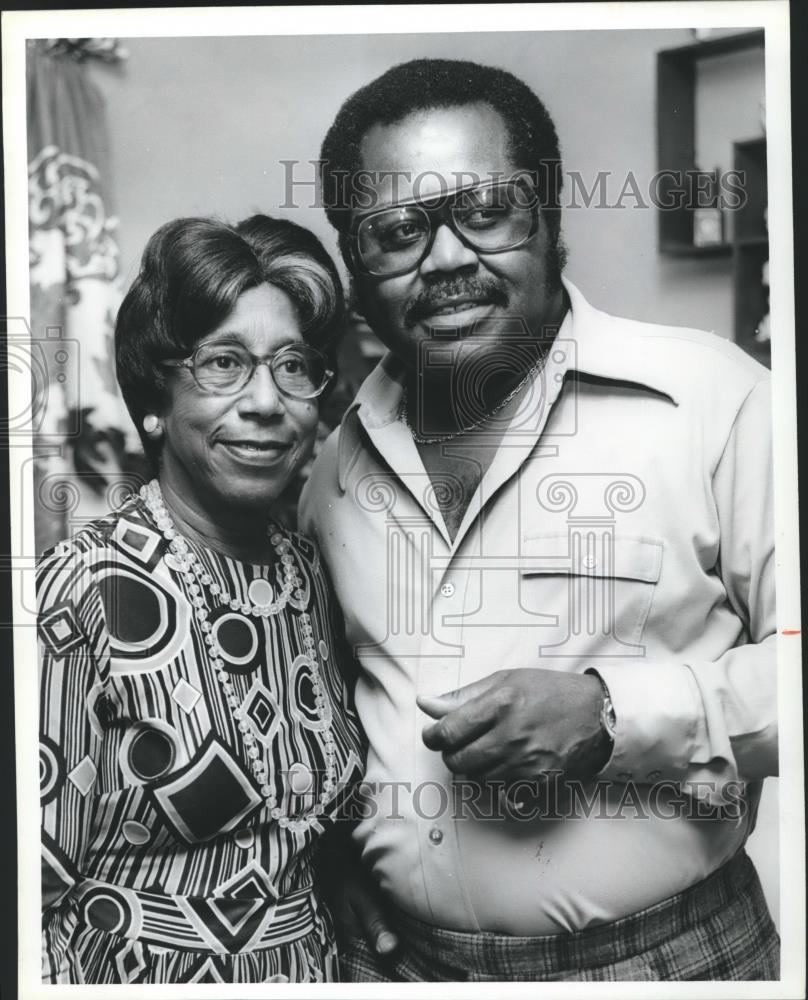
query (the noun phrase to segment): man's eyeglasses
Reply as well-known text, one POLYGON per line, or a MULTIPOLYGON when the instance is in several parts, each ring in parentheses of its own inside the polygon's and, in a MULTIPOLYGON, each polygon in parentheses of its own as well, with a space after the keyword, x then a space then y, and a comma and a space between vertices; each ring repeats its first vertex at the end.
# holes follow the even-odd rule
POLYGON ((259 365, 267 364, 276 388, 284 395, 297 399, 309 399, 320 395, 334 376, 334 372, 328 369, 325 357, 313 347, 305 344, 295 344, 283 348, 269 358, 258 358, 237 342, 217 342, 200 345, 189 358, 167 360, 162 363, 172 367, 184 367, 190 370, 197 384, 204 392, 225 395, 235 394, 247 385, 259 365))
POLYGON ((355 270, 371 276, 392 277, 414 271, 430 253, 439 225, 448 225, 463 244, 481 253, 493 254, 515 249, 528 241, 538 230, 539 202, 535 189, 525 176, 485 183, 447 195, 440 195, 431 200, 401 203, 366 214, 354 220, 349 235, 349 247, 355 270))

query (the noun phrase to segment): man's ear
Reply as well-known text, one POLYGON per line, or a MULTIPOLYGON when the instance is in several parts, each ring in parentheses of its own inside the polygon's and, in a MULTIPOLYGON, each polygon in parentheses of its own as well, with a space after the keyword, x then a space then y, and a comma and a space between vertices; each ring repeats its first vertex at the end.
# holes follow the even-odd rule
POLYGON ((365 318, 365 311, 362 293, 362 287, 363 283, 360 276, 351 273, 349 281, 349 286, 347 300, 348 311, 356 313, 364 319, 365 318))
POLYGON ((352 281, 357 275, 357 269, 353 251, 353 245, 346 231, 339 234, 338 245, 341 255, 352 281))

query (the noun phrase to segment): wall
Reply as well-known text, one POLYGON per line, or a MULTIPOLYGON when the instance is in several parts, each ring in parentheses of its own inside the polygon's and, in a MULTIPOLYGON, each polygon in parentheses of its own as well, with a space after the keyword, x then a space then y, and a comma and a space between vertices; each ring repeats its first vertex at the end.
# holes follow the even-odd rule
MULTIPOLYGON (((234 220, 258 209, 282 215, 284 171, 278 160, 316 158, 324 132, 347 94, 396 62, 420 55, 466 57, 511 68, 543 96, 558 125, 566 169, 580 171, 590 188, 599 169, 613 172, 606 191, 612 205, 619 197, 626 171, 634 173, 644 194, 655 169, 655 54, 657 49, 690 41, 689 31, 560 32, 486 35, 323 36, 282 38, 129 39, 130 60, 121 71, 95 67, 92 72, 108 103, 124 266, 130 276, 147 238, 160 223, 177 215, 215 213, 234 220)), ((656 251, 656 218, 653 209, 635 207, 636 198, 623 197, 623 208, 569 209, 563 222, 570 253, 569 273, 597 306, 638 318, 705 327, 729 336, 732 323, 728 262, 660 259, 656 251)), ((335 245, 320 210, 297 211, 294 217, 335 245)))
MULTIPOLYGON (((580 171, 590 186, 598 170, 614 172, 608 191, 612 203, 619 196, 623 178, 630 169, 644 190, 655 170, 655 51, 692 41, 689 31, 635 31, 373 36, 369 35, 125 40, 131 58, 121 70, 93 66, 92 73, 107 102, 124 273, 131 279, 147 238, 163 222, 180 215, 215 214, 234 221, 256 211, 289 216, 315 230, 333 253, 336 242, 319 208, 279 211, 284 195, 281 159, 316 159, 323 135, 345 96, 392 65, 418 56, 468 58, 512 69, 541 95, 556 120, 566 169, 580 171)), ((653 209, 635 208, 629 196, 624 208, 568 210, 563 225, 571 255, 568 273, 596 306, 635 318, 702 327, 731 336, 732 308, 728 260, 661 259, 656 250, 656 217, 653 209)), ((778 912, 776 783, 769 781, 751 849, 760 870, 775 918, 778 912)), ((717 67, 726 84, 698 119, 706 169, 713 167, 711 141, 734 106, 733 68, 717 67)), ((758 116, 756 84, 752 109, 745 112, 751 124, 758 116)))
POLYGON ((724 170, 733 168, 732 142, 758 137, 763 129, 761 121, 763 100, 765 88, 763 50, 753 49, 716 57, 697 63, 696 161, 702 169, 712 169, 717 166, 724 170))

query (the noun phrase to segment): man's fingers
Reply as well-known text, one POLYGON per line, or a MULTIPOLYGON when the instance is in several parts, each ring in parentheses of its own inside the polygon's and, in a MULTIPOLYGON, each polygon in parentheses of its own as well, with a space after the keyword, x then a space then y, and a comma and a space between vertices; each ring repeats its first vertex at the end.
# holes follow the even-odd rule
POLYGON ((453 751, 458 750, 490 729, 496 722, 497 705, 491 698, 484 695, 475 698, 446 713, 437 721, 425 727, 422 732, 423 741, 428 748, 437 751, 453 751))
POLYGON ((492 730, 487 730, 478 738, 471 741, 464 746, 453 750, 444 751, 442 755, 447 768, 454 773, 470 776, 482 776, 488 779, 508 776, 506 751, 501 742, 492 730))
POLYGON ((375 951, 380 954, 389 954, 398 947, 398 938, 390 926, 385 913, 379 901, 378 893, 367 889, 359 884, 354 884, 351 888, 351 908, 368 942, 375 951))
POLYGON ((437 696, 419 694, 416 699, 417 703, 422 710, 434 718, 439 718, 447 712, 484 693, 495 683, 494 674, 458 689, 452 690, 437 696))
POLYGON ((391 953, 397 949, 398 945, 398 939, 391 931, 384 931, 376 938, 375 945, 376 952, 383 955, 391 953))
POLYGON ((436 696, 418 695, 416 699, 416 703, 421 710, 434 719, 440 719, 457 704, 447 696, 436 696))

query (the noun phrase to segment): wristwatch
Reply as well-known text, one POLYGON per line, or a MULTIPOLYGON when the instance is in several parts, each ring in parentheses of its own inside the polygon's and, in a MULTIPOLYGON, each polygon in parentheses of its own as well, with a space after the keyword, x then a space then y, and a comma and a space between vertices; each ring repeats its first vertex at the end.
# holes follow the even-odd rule
POLYGON ((604 685, 604 694, 601 706, 600 715, 600 723, 602 728, 608 737, 611 744, 613 745, 616 734, 616 714, 608 690, 604 685))
POLYGON ((591 669, 585 672, 591 674, 597 678, 601 684, 603 695, 600 709, 599 718, 601 729, 605 739, 608 741, 609 752, 611 753, 616 736, 617 719, 615 710, 611 699, 609 690, 603 678, 595 670, 591 669))

